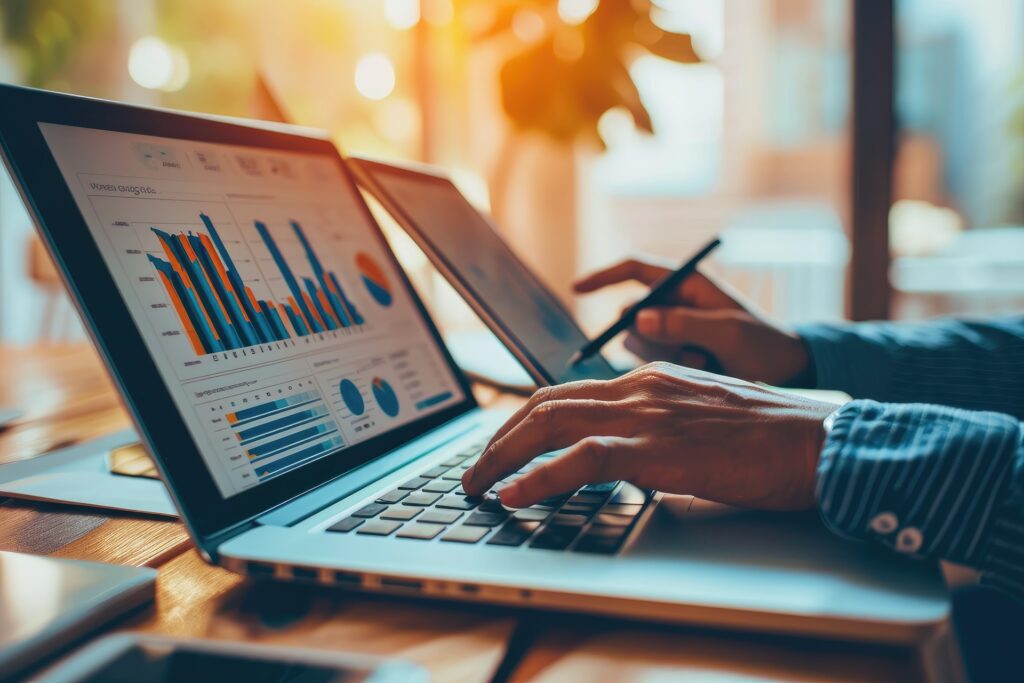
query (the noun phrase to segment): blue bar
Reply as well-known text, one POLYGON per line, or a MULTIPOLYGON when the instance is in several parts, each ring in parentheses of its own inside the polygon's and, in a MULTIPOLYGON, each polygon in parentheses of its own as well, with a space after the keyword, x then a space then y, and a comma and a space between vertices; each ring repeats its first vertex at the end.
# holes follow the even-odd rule
POLYGON ((364 323, 364 320, 353 303, 346 296, 343 289, 334 274, 330 272, 329 276, 335 288, 339 294, 343 302, 352 315, 352 322, 356 325, 360 325, 364 323))
MULTIPOLYGON (((299 223, 293 220, 290 224, 301 243, 306 253, 309 262, 322 290, 326 296, 341 326, 349 327, 349 318, 332 292, 325 277, 325 272, 315 252, 309 243, 299 223)), ((313 301, 317 301, 315 295, 313 301)))
POLYGON ((417 409, 422 410, 446 401, 452 398, 453 394, 450 392, 445 392, 419 401, 416 405, 417 409))
POLYGON ((300 406, 320 400, 319 394, 312 392, 300 394, 236 411, 234 413, 237 420, 235 426, 243 424, 254 419, 265 417, 275 412, 285 409, 300 406))
POLYGON ((261 477, 265 476, 296 465, 303 461, 309 460, 324 455, 340 446, 344 445, 340 437, 334 437, 327 440, 288 456, 259 467, 255 468, 256 474, 261 477))
POLYGON ((226 348, 239 348, 244 345, 233 328, 223 316, 219 306, 202 270, 196 261, 191 260, 181 244, 173 235, 153 227, 152 229, 158 237, 172 252, 186 271, 190 279, 201 304, 226 348))
POLYGON ((216 341, 195 301, 170 263, 147 254, 149 260, 159 272, 166 276, 171 283, 188 316, 191 323, 206 353, 210 353, 220 350, 216 341))
POLYGON ((322 418, 327 415, 326 407, 320 407, 307 410, 298 411, 281 418, 237 432, 243 443, 294 426, 313 420, 322 418))
POLYGON ((260 221, 254 221, 254 225, 267 247, 301 311, 312 327, 314 332, 322 331, 303 298, 301 290, 291 270, 270 234, 265 224, 260 221))
POLYGON ((252 346, 266 340, 262 339, 259 333, 246 319, 238 305, 236 298, 226 288, 220 277, 212 260, 200 238, 190 233, 187 238, 198 259, 201 266, 223 304, 234 327, 248 346, 252 346))
POLYGON ((303 278, 303 282, 306 287, 314 306, 324 322, 328 329, 332 330, 337 329, 338 325, 333 316, 329 314, 323 307, 318 295, 318 291, 314 282, 307 278, 303 278))
POLYGON ((301 318, 296 313, 290 305, 285 307, 291 321, 297 330, 300 336, 305 336, 309 334, 308 329, 301 318))
POLYGON ((259 303, 271 327, 277 331, 278 339, 282 340, 289 339, 290 336, 277 310, 264 301, 260 300, 259 303))
POLYGON ((217 230, 209 216, 201 213, 200 218, 204 224, 224 264, 228 279, 249 319, 255 322, 267 341, 272 338, 270 332, 256 314, 246 293, 244 284, 239 275, 230 254, 227 250, 217 230))
POLYGON ((265 456, 291 448, 301 443, 324 433, 334 426, 328 423, 322 423, 318 425, 293 432, 283 437, 278 438, 248 449, 247 451, 251 459, 259 458, 259 456, 265 456))

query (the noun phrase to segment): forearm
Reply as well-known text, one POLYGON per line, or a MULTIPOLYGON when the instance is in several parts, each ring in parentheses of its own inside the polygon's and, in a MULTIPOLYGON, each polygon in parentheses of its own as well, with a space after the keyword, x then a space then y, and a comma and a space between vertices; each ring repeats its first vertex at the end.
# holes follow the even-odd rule
POLYGON ((841 409, 822 450, 816 494, 823 520, 833 530, 852 537, 879 541, 900 552, 961 562, 981 570, 986 580, 1024 597, 1024 431, 1020 422, 1008 416, 989 412, 972 412, 936 406, 879 404, 872 401, 854 401, 841 409))
POLYGON ((818 387, 845 391, 855 397, 900 403, 919 402, 953 406, 973 410, 992 410, 1024 418, 1024 317, 1011 317, 987 322, 939 320, 922 323, 869 323, 838 325, 809 325, 798 327, 797 332, 807 345, 818 387))

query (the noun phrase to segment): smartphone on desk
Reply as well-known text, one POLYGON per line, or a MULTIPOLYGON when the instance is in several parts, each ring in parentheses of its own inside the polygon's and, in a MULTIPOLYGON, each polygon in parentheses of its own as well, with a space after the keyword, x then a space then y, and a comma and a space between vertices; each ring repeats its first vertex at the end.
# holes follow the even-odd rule
POLYGON ((179 681, 245 681, 251 683, 423 683, 430 679, 425 669, 411 663, 342 653, 247 644, 224 641, 175 638, 135 633, 125 633, 109 636, 91 644, 30 679, 42 683, 169 683, 179 681))

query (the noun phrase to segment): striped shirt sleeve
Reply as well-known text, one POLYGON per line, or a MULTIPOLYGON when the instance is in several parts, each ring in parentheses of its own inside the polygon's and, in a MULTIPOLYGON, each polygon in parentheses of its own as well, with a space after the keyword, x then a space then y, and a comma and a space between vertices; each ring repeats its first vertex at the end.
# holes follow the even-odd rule
POLYGON ((817 502, 824 521, 833 531, 855 538, 876 540, 900 552, 925 557, 936 557, 979 568, 983 580, 1024 600, 1024 427, 1016 418, 995 412, 975 412, 942 406, 913 404, 883 404, 868 400, 855 400, 840 409, 823 448, 818 471, 817 502))
POLYGON ((855 397, 898 403, 916 402, 945 405, 972 410, 997 411, 1024 419, 1024 315, 983 321, 937 320, 920 323, 866 323, 839 325, 807 325, 798 327, 797 332, 807 345, 812 356, 818 387, 844 391, 855 397))

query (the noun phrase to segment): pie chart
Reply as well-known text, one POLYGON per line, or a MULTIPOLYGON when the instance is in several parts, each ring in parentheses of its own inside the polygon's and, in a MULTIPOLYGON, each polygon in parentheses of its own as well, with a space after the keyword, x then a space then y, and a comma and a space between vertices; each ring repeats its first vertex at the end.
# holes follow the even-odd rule
POLYGON ((398 398, 392 386, 386 381, 379 377, 375 377, 372 382, 372 388, 373 396, 383 412, 388 416, 393 418, 399 414, 400 408, 398 398))
POLYGON ((393 301, 393 297, 390 285, 383 271, 375 259, 364 252, 359 252, 356 257, 356 265, 363 283, 371 296, 377 303, 384 307, 390 306, 393 301))
POLYGON ((342 379, 339 385, 340 394, 344 403, 351 413, 356 416, 362 415, 365 411, 365 402, 362 395, 356 385, 351 381, 347 379, 342 379))

